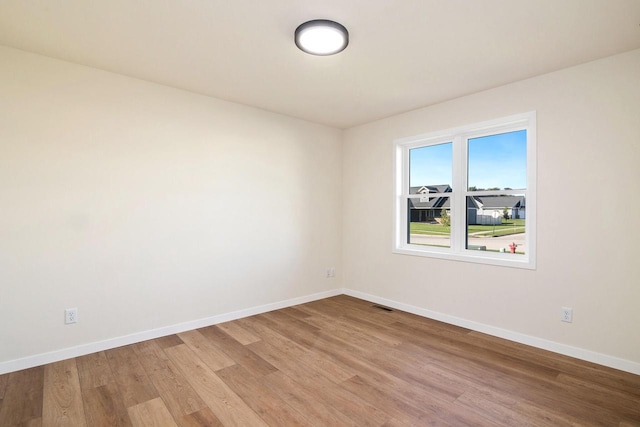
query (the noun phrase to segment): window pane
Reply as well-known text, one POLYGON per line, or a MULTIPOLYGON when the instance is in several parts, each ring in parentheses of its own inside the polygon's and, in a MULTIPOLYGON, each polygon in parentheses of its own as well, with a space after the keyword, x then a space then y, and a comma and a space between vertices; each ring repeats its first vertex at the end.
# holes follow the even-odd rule
POLYGON ((516 131, 468 139, 468 185, 470 191, 481 190, 526 189, 526 130, 516 131))
POLYGON ((407 243, 429 246, 450 247, 451 243, 450 238, 450 197, 432 197, 424 196, 424 197, 408 200, 409 230, 407 230, 407 243))
POLYGON ((409 180, 411 189, 410 193, 415 194, 420 191, 435 192, 440 192, 451 191, 452 177, 452 142, 422 147, 409 150, 409 160, 410 164, 409 175, 409 180))
POLYGON ((525 254, 525 240, 526 204, 524 195, 500 195, 498 196, 473 196, 467 197, 467 244, 466 248, 470 250, 484 250, 488 251, 521 254, 525 254))

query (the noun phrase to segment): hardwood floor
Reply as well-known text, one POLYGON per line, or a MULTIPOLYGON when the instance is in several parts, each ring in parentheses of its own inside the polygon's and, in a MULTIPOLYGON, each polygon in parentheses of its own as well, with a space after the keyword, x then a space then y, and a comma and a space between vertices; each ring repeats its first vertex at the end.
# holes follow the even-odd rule
POLYGON ((466 426, 544 426, 575 425, 640 426, 640 377, 401 312, 380 310, 370 303, 343 295, 302 305, 0 376, 0 426, 327 426, 466 426))

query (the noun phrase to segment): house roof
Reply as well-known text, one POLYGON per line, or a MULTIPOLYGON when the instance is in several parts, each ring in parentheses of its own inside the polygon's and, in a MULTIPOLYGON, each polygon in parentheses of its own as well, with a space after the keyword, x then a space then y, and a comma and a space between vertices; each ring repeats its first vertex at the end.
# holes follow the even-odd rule
MULTIPOLYGON (((514 208, 525 208, 525 196, 504 195, 502 196, 476 196, 467 198, 467 208, 495 209, 514 208)), ((450 207, 450 197, 439 196, 429 197, 429 201, 420 201, 420 199, 409 199, 409 205, 410 209, 441 209, 450 207)), ((420 194, 413 192, 410 194, 420 194)), ((422 188, 420 187, 411 187, 414 188, 422 188)))
MULTIPOLYGON (((441 196, 439 197, 430 197, 429 201, 423 202, 418 199, 409 199, 409 209, 450 209, 450 197, 445 197, 441 196)), ((478 208, 478 205, 474 199, 475 198, 467 198, 467 208, 478 208)))
POLYGON ((484 209, 495 209, 514 208, 525 208, 525 197, 523 196, 503 195, 505 196, 476 196, 475 198, 478 202, 480 207, 484 209))
POLYGON ((443 193, 452 191, 450 184, 441 184, 439 185, 426 185, 410 187, 409 194, 433 193, 443 193))
POLYGON ((449 197, 430 197, 428 201, 420 201, 420 199, 409 199, 409 207, 412 209, 436 209, 449 208, 449 197))

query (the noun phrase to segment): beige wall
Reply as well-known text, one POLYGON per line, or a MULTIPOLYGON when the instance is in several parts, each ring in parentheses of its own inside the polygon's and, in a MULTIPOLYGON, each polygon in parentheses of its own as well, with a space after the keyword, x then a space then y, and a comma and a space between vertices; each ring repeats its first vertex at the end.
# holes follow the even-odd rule
POLYGON ((353 290, 499 330, 503 330, 629 361, 637 369, 640 358, 640 269, 638 265, 640 250, 640 192, 640 49, 632 52, 501 87, 351 129, 345 133, 343 226, 344 286, 353 290), (537 270, 533 271, 392 254, 392 143, 395 139, 501 117, 537 110, 538 159, 537 182, 537 270), (561 306, 574 307, 574 322, 570 324, 559 322, 561 306))
POLYGON ((0 363, 21 358, 313 294, 341 287, 341 131, 255 109, 10 49, 0 49, 0 363), (70 326, 63 325, 64 308, 78 307, 80 323, 70 326), (325 279, 326 267, 336 267, 338 278, 325 279))
POLYGON ((524 81, 351 129, 345 132, 230 103, 10 49, 0 48, 0 367, 12 367, 11 361, 98 342, 340 288, 415 307, 450 318, 593 352, 640 366, 638 245, 640 233, 634 217, 640 208, 637 186, 640 176, 640 50, 524 81), (533 110, 538 112, 538 269, 531 271, 392 254, 392 143, 394 139, 533 110), (80 323, 64 326, 63 310, 78 306, 80 323), (574 323, 559 322, 560 306, 574 307, 574 323), (337 267, 337 279, 325 279, 326 267, 337 267), (584 213, 567 218, 564 212, 584 213))

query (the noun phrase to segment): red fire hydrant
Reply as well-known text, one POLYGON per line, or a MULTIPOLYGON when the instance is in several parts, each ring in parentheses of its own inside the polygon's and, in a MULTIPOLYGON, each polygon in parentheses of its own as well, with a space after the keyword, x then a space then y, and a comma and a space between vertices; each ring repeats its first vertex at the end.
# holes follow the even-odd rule
POLYGON ((513 242, 509 245, 510 251, 511 253, 515 253, 516 251, 516 249, 518 245, 514 242, 513 242))

